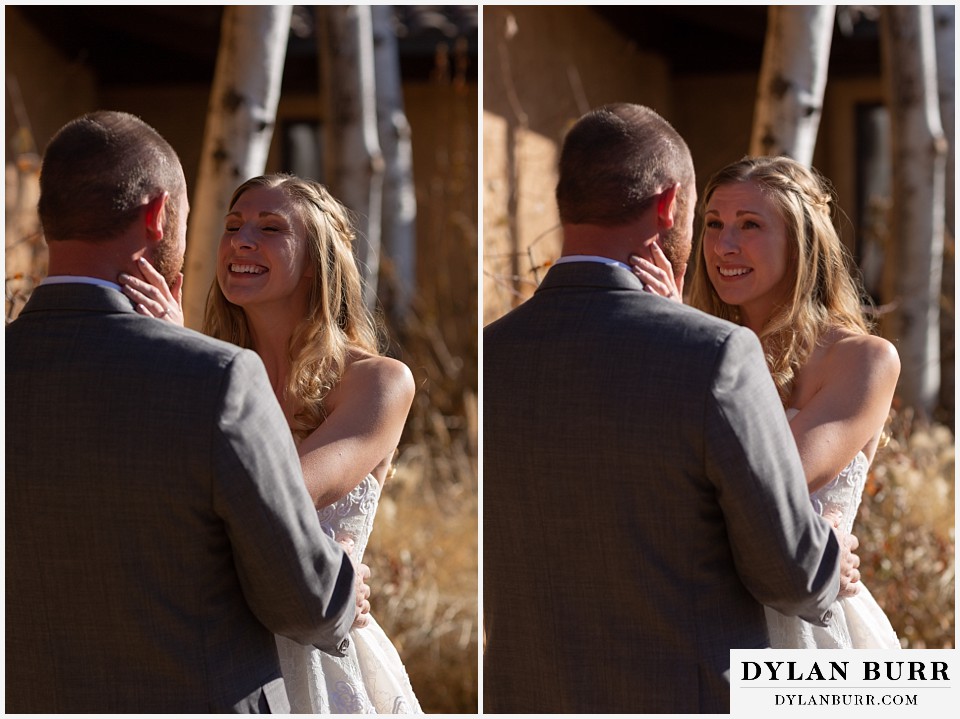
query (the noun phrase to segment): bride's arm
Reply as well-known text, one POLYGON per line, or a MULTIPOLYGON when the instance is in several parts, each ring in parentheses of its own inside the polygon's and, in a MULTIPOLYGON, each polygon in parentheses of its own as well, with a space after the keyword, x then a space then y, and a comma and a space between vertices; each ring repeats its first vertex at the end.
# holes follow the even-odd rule
POLYGON ((861 449, 871 461, 881 429, 888 415, 900 370, 900 360, 893 345, 879 337, 862 335, 844 338, 834 344, 815 378, 819 388, 789 424, 797 444, 810 492, 816 491, 832 480, 861 449))
MULTIPOLYGON (((810 493, 816 491, 832 480, 862 448, 872 461, 879 433, 888 415, 900 370, 900 362, 895 348, 887 341, 875 336, 856 336, 839 340, 831 350, 831 356, 822 375, 820 389, 790 424, 801 458, 810 493)), ((630 266, 649 292, 676 299, 682 298, 682 287, 673 282, 669 263, 654 242, 649 259, 634 255, 630 257, 630 266)))
MULTIPOLYGON (((384 357, 365 356, 351 362, 344 371, 341 381, 328 396, 326 404, 327 418, 319 427, 302 441, 298 449, 307 490, 318 509, 332 504, 353 490, 362 478, 376 469, 385 469, 398 443, 413 399, 415 387, 411 372, 402 362, 384 357)), ((377 480, 383 481, 382 471, 377 480)))

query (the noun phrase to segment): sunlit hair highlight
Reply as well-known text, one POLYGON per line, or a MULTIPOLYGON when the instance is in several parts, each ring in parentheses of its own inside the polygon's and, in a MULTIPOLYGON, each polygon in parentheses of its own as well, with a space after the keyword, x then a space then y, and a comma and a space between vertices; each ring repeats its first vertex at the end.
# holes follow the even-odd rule
MULTIPOLYGON (((835 227, 836 198, 832 186, 819 172, 787 157, 748 157, 726 167, 712 176, 703 191, 700 213, 702 217, 717 187, 752 181, 774 205, 785 223, 790 249, 789 271, 794 271, 794 280, 790 299, 769 318, 759 334, 768 366, 784 407, 788 406, 799 370, 806 362, 822 336, 831 329, 845 329, 858 334, 867 334, 872 330, 863 311, 863 294, 850 256, 835 227)), ((705 223, 701 224, 693 255, 696 259, 689 299, 690 304, 716 316, 740 323, 738 307, 723 302, 709 280, 703 255, 705 223)))
MULTIPOLYGON (((363 302, 363 285, 352 248, 356 236, 349 212, 321 183, 284 174, 274 174, 250 179, 238 187, 231 198, 228 209, 232 209, 243 194, 253 188, 280 188, 295 206, 304 226, 309 260, 315 269, 309 293, 307 314, 296 327, 290 340, 289 353, 292 365, 289 382, 285 390, 287 396, 296 398, 299 409, 295 417, 294 436, 300 441, 322 423, 325 417, 324 401, 328 393, 341 379, 350 351, 356 349, 372 354, 380 354, 382 327, 363 302)), ((203 327, 204 333, 246 348, 252 348, 252 340, 243 309, 226 299, 218 283, 215 279, 208 295, 203 327)))

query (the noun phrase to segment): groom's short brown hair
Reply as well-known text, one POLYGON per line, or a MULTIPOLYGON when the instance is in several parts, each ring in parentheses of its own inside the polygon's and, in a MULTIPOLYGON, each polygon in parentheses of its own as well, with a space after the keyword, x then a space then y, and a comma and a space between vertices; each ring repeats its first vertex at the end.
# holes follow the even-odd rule
POLYGON ((68 123, 52 138, 45 151, 41 168, 38 210, 45 237, 48 241, 67 240, 109 240, 130 227, 146 200, 165 192, 176 199, 185 189, 185 182, 179 158, 171 146, 157 131, 137 117, 127 113, 111 111, 99 111, 84 115, 68 123))
POLYGON ((608 226, 626 224, 638 218, 655 195, 676 183, 686 188, 692 188, 695 180, 692 158, 685 142, 672 126, 652 109, 641 105, 621 103, 602 106, 586 114, 573 126, 564 139, 559 165, 559 180, 556 190, 556 198, 562 224, 593 224, 608 226))

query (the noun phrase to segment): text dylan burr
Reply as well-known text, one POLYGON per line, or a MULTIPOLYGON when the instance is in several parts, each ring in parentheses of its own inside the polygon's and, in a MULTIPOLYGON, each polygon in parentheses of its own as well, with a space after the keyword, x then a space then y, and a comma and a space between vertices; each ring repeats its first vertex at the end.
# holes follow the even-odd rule
POLYGON ((845 681, 849 680, 870 681, 949 681, 947 663, 942 661, 869 661, 857 662, 839 661, 822 662, 768 661, 763 662, 741 661, 742 669, 741 680, 750 681, 756 680, 773 681, 845 681))

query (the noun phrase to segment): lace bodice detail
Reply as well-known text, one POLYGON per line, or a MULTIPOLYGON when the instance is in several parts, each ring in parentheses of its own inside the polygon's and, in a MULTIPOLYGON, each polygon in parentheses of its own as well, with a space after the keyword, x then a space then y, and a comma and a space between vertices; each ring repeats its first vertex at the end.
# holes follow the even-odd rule
POLYGON ((361 562, 373 526, 380 495, 380 485, 371 473, 365 477, 350 493, 333 504, 317 511, 323 529, 329 536, 339 542, 351 540, 353 547, 350 553, 356 563, 361 562))
MULTIPOLYGON (((278 654, 292 713, 321 714, 402 714, 422 712, 399 654, 371 613, 367 626, 350 630, 350 644, 344 656, 335 656, 311 646, 304 646, 282 636, 276 636, 278 654)), ((372 475, 367 475, 346 497, 318 511, 321 526, 328 535, 345 546, 356 563, 361 563, 372 529, 382 487, 372 475)))
MULTIPOLYGON (((851 598, 838 599, 830 607, 827 627, 816 626, 795 616, 786 616, 769 607, 764 608, 772 648, 792 649, 847 649, 852 648, 875 649, 899 649, 899 641, 888 619, 866 587, 861 585, 859 593, 851 598)), ((811 503, 818 514, 838 517, 840 533, 850 533, 860 505, 870 464, 863 452, 858 452, 853 459, 835 478, 810 496, 811 503)), ((787 411, 788 419, 792 419, 798 411, 792 408, 787 411)))
MULTIPOLYGON (((857 453, 853 459, 833 480, 810 495, 810 499, 817 514, 836 516, 840 518, 839 530, 846 535, 852 531, 855 518, 860 505, 870 463, 862 451, 857 453)), ((792 408, 787 411, 788 419, 792 419, 799 411, 792 408)))
POLYGON ((851 533, 866 482, 869 463, 863 452, 858 452, 852 461, 829 483, 812 494, 810 498, 816 512, 821 516, 834 515, 840 518, 839 530, 846 534, 851 533))
MULTIPOLYGON (((856 456, 841 470, 839 474, 810 496, 810 501, 817 513, 822 517, 826 515, 839 517, 840 521, 839 531, 849 535, 853 530, 853 521, 857 516, 857 511, 860 507, 860 501, 863 497, 863 489, 867 483, 867 472, 870 468, 870 463, 863 452, 857 452, 856 456)), ((787 410, 787 420, 793 419, 800 410, 792 407, 787 410)))

